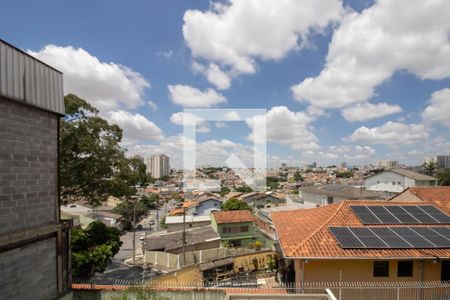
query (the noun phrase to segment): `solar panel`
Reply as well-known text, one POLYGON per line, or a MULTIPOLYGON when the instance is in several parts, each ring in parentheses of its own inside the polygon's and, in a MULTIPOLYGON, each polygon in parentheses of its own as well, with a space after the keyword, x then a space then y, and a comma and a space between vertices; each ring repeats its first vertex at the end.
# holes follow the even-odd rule
POLYGON ((378 237, 368 228, 360 227, 353 227, 355 228, 351 228, 351 230, 355 235, 366 247, 367 248, 386 248, 387 244, 385 243, 378 237))
POLYGON ((329 227, 329 230, 342 248, 368 249, 423 248, 450 248, 450 227, 329 227))
POLYGON ((383 227, 372 227, 371 230, 391 248, 412 248, 412 245, 410 244, 394 232, 389 228, 383 227))
POLYGON ((371 210, 382 223, 383 224, 400 224, 400 222, 397 218, 384 208, 384 206, 368 206, 369 210, 371 210))
POLYGON ((365 248, 365 247, 355 236, 350 230, 349 228, 345 227, 330 227, 329 229, 342 248, 365 248))
POLYGON ((421 209, 427 213, 432 217, 438 221, 440 223, 449 224, 450 222, 450 217, 437 208, 433 206, 420 206, 421 209))
POLYGON ((390 212, 392 214, 403 224, 416 224, 420 223, 419 221, 406 211, 400 206, 384 206, 386 210, 390 212))
POLYGON ((382 224, 380 220, 366 207, 368 206, 351 206, 351 208, 361 221, 364 224, 382 224))
POLYGON ((450 247, 450 240, 434 231, 430 228, 424 227, 419 227, 415 228, 410 228, 422 237, 429 241, 438 247, 450 247))
POLYGON ((371 205, 367 206, 351 206, 352 209, 364 225, 375 224, 450 224, 450 216, 449 216, 432 205, 392 205, 380 206, 371 205))
POLYGON ((425 239, 418 234, 410 228, 408 227, 392 227, 391 230, 392 230, 413 246, 413 248, 435 248, 436 246, 425 239))

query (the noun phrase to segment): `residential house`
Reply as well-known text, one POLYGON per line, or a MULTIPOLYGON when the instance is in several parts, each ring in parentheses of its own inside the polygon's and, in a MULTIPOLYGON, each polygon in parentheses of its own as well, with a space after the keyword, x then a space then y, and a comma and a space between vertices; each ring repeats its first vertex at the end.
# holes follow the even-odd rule
MULTIPOLYGON (((143 244, 143 251, 159 251, 174 254, 179 254, 183 252, 183 229, 178 231, 168 232, 156 232, 145 237, 143 244)), ((185 243, 184 250, 188 252, 209 249, 220 248, 220 238, 216 231, 210 226, 202 226, 200 227, 185 229, 185 243)))
POLYGON ((1 176, 0 211, 0 299, 57 299, 68 293, 71 287, 70 278, 70 247, 69 232, 71 221, 61 221, 59 208, 58 161, 59 121, 65 112, 63 93, 63 74, 59 71, 17 48, 0 39, 0 172, 1 176))
POLYGON ((311 203, 320 206, 330 204, 337 203, 343 200, 357 200, 361 199, 374 200, 378 200, 383 199, 381 195, 374 192, 368 191, 361 187, 357 187, 353 186, 336 184, 337 185, 317 185, 302 187, 299 190, 299 196, 300 200, 304 203, 311 203))
POLYGON ((236 210, 230 211, 213 212, 211 222, 212 226, 216 232, 220 235, 221 241, 228 243, 232 247, 246 247, 252 242, 254 238, 253 217, 250 211, 246 210, 236 210))
POLYGON ((170 216, 166 217, 165 222, 167 226, 167 232, 171 232, 176 231, 183 230, 183 228, 194 228, 203 226, 207 226, 211 224, 211 220, 210 216, 198 216, 186 215, 185 217, 181 216, 170 216))
POLYGON ((196 198, 197 203, 194 214, 199 216, 208 215, 215 211, 220 211, 222 203, 220 199, 215 196, 207 195, 201 195, 196 198))
POLYGON ((404 190, 409 187, 422 186, 438 186, 438 179, 433 177, 415 172, 410 170, 399 168, 392 168, 394 169, 385 170, 376 174, 372 175, 365 179, 365 184, 366 190, 377 192, 382 192, 387 195, 391 196, 404 190))
POLYGON ((448 214, 450 214, 450 186, 438 186, 434 187, 410 187, 403 191, 403 192, 392 197, 389 201, 398 202, 416 202, 431 203, 448 214))
POLYGON ((224 195, 224 197, 225 200, 228 200, 232 198, 238 198, 245 193, 239 192, 230 192, 224 195))
POLYGON ((304 282, 345 281, 371 282, 380 281, 437 281, 450 279, 450 216, 442 212, 438 214, 434 205, 419 203, 383 201, 347 201, 316 208, 271 213, 279 240, 280 250, 288 278, 300 285, 304 282), (433 216, 425 212, 433 212, 433 216))
POLYGON ((269 208, 281 205, 286 205, 286 201, 285 199, 280 197, 276 197, 275 194, 269 193, 254 192, 242 195, 239 199, 245 202, 250 206, 260 209, 267 208, 269 208))

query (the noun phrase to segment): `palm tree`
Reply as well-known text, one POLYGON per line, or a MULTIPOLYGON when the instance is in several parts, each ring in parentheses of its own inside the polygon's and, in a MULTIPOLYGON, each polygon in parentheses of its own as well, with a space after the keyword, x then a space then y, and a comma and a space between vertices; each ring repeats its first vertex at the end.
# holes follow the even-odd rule
POLYGON ((450 169, 446 168, 448 169, 443 169, 439 172, 437 176, 439 180, 439 185, 444 186, 450 186, 450 169))
POLYGON ((424 173, 431 176, 435 174, 437 167, 437 165, 435 161, 429 160, 431 161, 425 162, 424 162, 422 166, 424 170, 424 173))

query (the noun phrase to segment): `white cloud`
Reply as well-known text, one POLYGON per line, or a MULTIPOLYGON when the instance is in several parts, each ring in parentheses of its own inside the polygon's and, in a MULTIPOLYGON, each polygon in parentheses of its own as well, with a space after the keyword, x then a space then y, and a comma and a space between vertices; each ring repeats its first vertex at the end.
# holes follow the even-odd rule
POLYGON ((156 111, 158 107, 156 103, 152 101, 148 100, 150 101, 147 101, 147 105, 154 111, 156 111))
POLYGON ((203 91, 200 90, 191 86, 178 84, 179 85, 168 85, 168 88, 171 100, 175 103, 184 107, 212 107, 218 105, 218 104, 227 102, 227 99, 221 94, 210 88, 203 91))
POLYGON ((75 48, 71 46, 65 47, 61 47, 54 45, 48 45, 39 51, 35 52, 28 50, 28 53, 41 60, 55 67, 64 73, 64 93, 74 93, 88 101, 94 106, 103 111, 111 110, 121 108, 129 108, 133 109, 143 104, 144 90, 150 87, 150 83, 140 74, 124 66, 114 63, 101 62, 98 58, 90 54, 81 48, 75 48))
POLYGON ((144 142, 161 140, 163 137, 163 133, 161 129, 152 122, 145 117, 139 114, 134 114, 121 110, 116 111, 110 111, 104 114, 105 118, 111 123, 116 124, 123 129, 124 134, 124 138, 131 142, 144 142))
POLYGON ((196 115, 191 113, 182 112, 178 112, 171 115, 170 120, 172 123, 183 126, 184 125, 184 121, 185 119, 187 125, 192 125, 190 126, 196 125, 196 132, 201 133, 205 133, 210 132, 207 122, 206 122, 200 117, 196 115))
POLYGON ((379 103, 375 104, 367 103, 359 103, 355 105, 347 107, 342 110, 342 116, 348 121, 365 121, 386 116, 391 114, 398 113, 402 111, 401 107, 398 105, 392 105, 385 103, 379 103))
POLYGON ((158 55, 160 55, 164 57, 165 58, 170 59, 173 55, 173 51, 171 50, 167 50, 169 51, 159 52, 158 51, 158 55))
POLYGON ((216 88, 220 90, 224 90, 229 88, 231 84, 231 77, 226 73, 216 64, 209 64, 208 68, 196 62, 193 62, 192 67, 194 71, 199 72, 206 76, 208 81, 212 84, 216 86, 216 88))
POLYGON ((431 97, 430 104, 424 111, 422 114, 423 121, 427 123, 431 123, 435 122, 440 123, 450 128, 450 89, 447 88, 442 90, 434 92, 431 97))
POLYGON ((379 0, 371 7, 363 11, 359 14, 355 12, 349 14, 343 19, 339 28, 335 31, 330 44, 325 66, 320 75, 314 78, 308 78, 292 88, 295 99, 308 102, 312 105, 324 108, 341 108, 354 103, 365 102, 373 96, 375 88, 393 75, 397 70, 404 70, 423 79, 442 79, 450 76, 450 14, 444 12, 450 11, 450 1, 444 0, 429 1, 417 0, 379 0))
POLYGON ((244 73, 255 73, 256 59, 269 60, 278 60, 286 56, 290 51, 300 49, 307 41, 308 35, 314 30, 321 30, 334 21, 338 20, 343 12, 342 3, 337 0, 287 0, 283 1, 275 0, 270 1, 252 0, 232 0, 226 4, 216 3, 212 4, 210 9, 204 12, 197 10, 187 10, 184 15, 183 35, 194 56, 229 67, 231 72, 235 74, 244 73))
POLYGON ((237 121, 241 120, 241 118, 238 113, 234 111, 229 111, 231 112, 227 112, 224 116, 225 120, 230 121, 237 121))
POLYGON ((346 145, 341 145, 339 146, 330 146, 327 152, 336 155, 336 158, 340 158, 344 160, 350 161, 361 160, 367 160, 374 157, 376 150, 369 146, 364 146, 358 145, 354 146, 346 145))
POLYGON ((216 128, 228 128, 228 125, 226 123, 222 122, 216 122, 215 125, 216 128))
POLYGON ((289 146, 294 149, 307 150, 311 150, 318 149, 317 138, 311 130, 311 128, 308 124, 316 119, 305 112, 296 112, 290 111, 286 106, 276 106, 278 107, 273 107, 263 116, 257 116, 252 119, 245 121, 251 129, 260 126, 265 126, 264 122, 267 121, 267 136, 256 136, 256 141, 260 141, 266 137, 268 141, 278 143, 282 145, 289 146))
POLYGON ((428 129, 422 124, 407 124, 390 121, 379 127, 368 128, 363 126, 355 130, 348 138, 349 141, 370 144, 375 144, 396 145, 400 146, 406 144, 411 144, 423 142, 428 138, 428 129))

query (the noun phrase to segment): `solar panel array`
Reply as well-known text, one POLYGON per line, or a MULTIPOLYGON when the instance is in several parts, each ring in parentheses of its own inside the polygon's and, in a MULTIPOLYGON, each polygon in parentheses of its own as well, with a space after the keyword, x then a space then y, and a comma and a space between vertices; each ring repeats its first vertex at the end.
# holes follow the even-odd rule
POLYGON ((329 227, 329 229, 342 248, 369 249, 414 248, 450 248, 450 227, 329 227))
POLYGON ((431 205, 388 205, 384 206, 380 205, 374 206, 351 206, 352 210, 356 214, 363 224, 367 225, 370 224, 450 224, 450 217, 439 209, 431 205))

